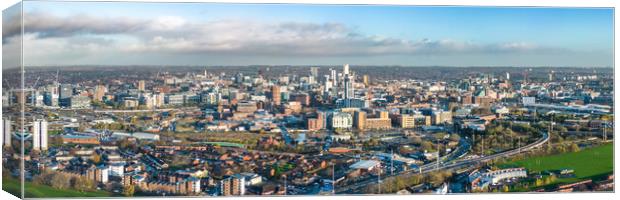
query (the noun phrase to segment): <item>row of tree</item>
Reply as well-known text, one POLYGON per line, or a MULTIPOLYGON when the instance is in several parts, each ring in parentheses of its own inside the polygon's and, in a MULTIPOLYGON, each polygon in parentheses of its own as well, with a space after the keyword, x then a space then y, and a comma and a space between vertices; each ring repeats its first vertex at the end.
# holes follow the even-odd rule
POLYGON ((82 192, 90 191, 94 191, 96 187, 95 181, 86 177, 82 176, 72 176, 67 174, 50 171, 43 171, 40 175, 36 176, 33 180, 35 184, 39 184, 48 185, 54 188, 59 189, 73 189, 82 192))
POLYGON ((382 181, 380 187, 381 191, 378 191, 379 188, 376 183, 374 184, 370 184, 364 188, 364 193, 371 194, 380 192, 382 194, 392 194, 404 189, 421 184, 426 183, 430 184, 434 186, 438 186, 442 184, 447 180, 451 178, 453 174, 449 171, 438 171, 440 172, 435 172, 424 175, 418 174, 407 175, 403 175, 387 178, 382 181))

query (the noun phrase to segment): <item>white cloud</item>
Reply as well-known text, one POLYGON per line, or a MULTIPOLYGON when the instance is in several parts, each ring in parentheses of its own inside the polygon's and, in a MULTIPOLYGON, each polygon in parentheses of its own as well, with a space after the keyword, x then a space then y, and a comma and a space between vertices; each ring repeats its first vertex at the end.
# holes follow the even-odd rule
MULTIPOLYGON (((98 17, 83 14, 61 17, 45 12, 26 13, 25 27, 26 34, 25 43, 28 57, 34 60, 38 58, 51 60, 68 59, 86 61, 90 58, 100 55, 134 56, 140 54, 205 54, 279 56, 373 56, 396 55, 435 55, 527 52, 531 53, 562 52, 567 50, 555 48, 543 47, 530 43, 520 41, 495 44, 485 44, 447 39, 422 39, 414 40, 366 34, 340 23, 319 23, 291 22, 271 23, 249 20, 189 21, 183 18, 174 16, 164 16, 152 19, 139 19, 128 17, 98 17)), ((3 35, 10 37, 15 34, 10 25, 3 35)))
POLYGON ((152 21, 148 24, 148 28, 155 31, 172 31, 176 29, 182 29, 185 24, 186 24, 186 20, 180 17, 172 16, 162 16, 164 17, 159 17, 152 21))

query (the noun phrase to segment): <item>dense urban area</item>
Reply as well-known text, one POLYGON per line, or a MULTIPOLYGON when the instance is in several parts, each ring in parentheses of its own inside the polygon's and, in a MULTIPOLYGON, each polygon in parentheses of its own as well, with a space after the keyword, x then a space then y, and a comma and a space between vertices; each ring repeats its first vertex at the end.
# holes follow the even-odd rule
POLYGON ((170 66, 62 66, 28 67, 23 72, 17 69, 3 69, 2 108, 3 153, 2 158, 3 189, 19 197, 22 179, 27 197, 192 196, 385 194, 509 192, 558 192, 613 191, 613 68, 549 67, 431 67, 357 66, 345 64, 340 66, 228 66, 224 67, 170 66))

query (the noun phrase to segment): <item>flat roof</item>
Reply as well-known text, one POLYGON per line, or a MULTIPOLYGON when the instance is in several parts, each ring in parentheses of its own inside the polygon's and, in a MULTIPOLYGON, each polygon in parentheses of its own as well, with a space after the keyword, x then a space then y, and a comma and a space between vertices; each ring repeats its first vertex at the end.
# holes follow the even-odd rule
POLYGON ((64 135, 61 137, 65 138, 80 139, 95 138, 96 138, 95 136, 91 136, 79 135, 64 135))
POLYGON ((359 169, 366 169, 371 168, 380 164, 380 162, 375 160, 361 160, 357 162, 350 166, 350 168, 359 169))

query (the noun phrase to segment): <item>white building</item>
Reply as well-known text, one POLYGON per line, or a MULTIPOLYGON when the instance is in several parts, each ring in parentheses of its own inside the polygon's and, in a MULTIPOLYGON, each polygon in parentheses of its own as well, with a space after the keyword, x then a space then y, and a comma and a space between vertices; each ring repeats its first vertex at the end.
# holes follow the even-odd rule
POLYGON ((493 110, 496 114, 509 114, 510 111, 509 108, 508 108, 504 106, 499 106, 501 107, 494 107, 493 110))
POLYGON ((342 98, 345 99, 349 99, 354 98, 354 86, 353 88, 354 77, 350 75, 349 66, 350 65, 346 64, 343 67, 343 71, 342 78, 343 84, 342 82, 343 93, 342 98))
POLYGON ((329 119, 330 120, 329 124, 330 124, 332 128, 351 128, 353 124, 353 118, 351 114, 342 112, 334 112, 329 119))
POLYGON ((109 168, 105 167, 106 166, 100 166, 102 167, 98 167, 100 171, 100 173, 96 175, 98 175, 101 177, 98 177, 101 183, 105 183, 104 184, 108 182, 109 174, 109 168))
POLYGON ((166 103, 170 105, 180 105, 184 104, 185 96, 181 94, 175 94, 173 95, 167 95, 166 98, 166 103))
POLYGON ((245 185, 248 186, 252 186, 261 184, 263 181, 263 177, 255 173, 249 173, 245 172, 247 173, 240 173, 240 175, 244 176, 245 181, 245 185))
POLYGON ((351 169, 358 169, 368 171, 372 171, 376 168, 380 168, 380 162, 376 160, 361 160, 357 162, 348 167, 351 169))
POLYGON ((124 169, 125 169, 124 163, 113 163, 109 165, 109 176, 123 177, 124 173, 124 169))
POLYGON ((129 137, 133 137, 137 139, 144 140, 150 140, 155 141, 160 139, 159 135, 155 134, 140 132, 131 133, 121 132, 114 132, 111 134, 115 137, 124 138, 129 137))
POLYGON ((11 124, 11 120, 9 119, 3 119, 2 127, 3 133, 4 146, 8 147, 11 146, 11 131, 12 127, 11 124))
POLYGON ((527 105, 535 104, 536 102, 535 97, 522 97, 522 104, 527 105))
POLYGON ((141 104, 142 104, 148 109, 152 109, 154 107, 155 103, 155 99, 153 98, 153 94, 146 94, 142 96, 141 100, 141 104))
POLYGON ((527 172, 525 168, 507 168, 509 169, 505 169, 488 172, 481 175, 481 184, 483 187, 488 185, 489 184, 496 184, 503 180, 514 178, 522 178, 527 177, 527 172))
POLYGON ((2 107, 9 107, 11 104, 10 99, 11 101, 11 95, 13 95, 9 92, 7 92, 3 90, 2 93, 2 107))
POLYGON ((33 123, 33 132, 32 130, 33 138, 33 149, 36 150, 42 151, 43 150, 47 150, 48 144, 48 133, 47 135, 48 129, 48 125, 47 121, 43 120, 35 120, 33 123))
POLYGON ((157 93, 159 94, 154 94, 153 97, 153 106, 157 108, 162 107, 165 103, 165 94, 161 93, 157 93))
POLYGON ((44 102, 44 95, 42 94, 38 91, 34 91, 32 92, 31 101, 32 105, 36 107, 41 107, 45 105, 44 102))
POLYGON ((482 173, 476 169, 468 175, 468 180, 471 184, 472 189, 481 189, 486 188, 490 185, 494 185, 498 183, 503 180, 514 178, 522 178, 527 177, 527 172, 525 168, 507 168, 509 169, 504 169, 482 173))
POLYGON ((70 108, 75 109, 80 109, 89 108, 90 106, 91 100, 89 97, 83 96, 76 96, 69 98, 70 100, 70 108))

